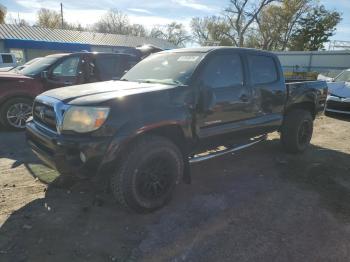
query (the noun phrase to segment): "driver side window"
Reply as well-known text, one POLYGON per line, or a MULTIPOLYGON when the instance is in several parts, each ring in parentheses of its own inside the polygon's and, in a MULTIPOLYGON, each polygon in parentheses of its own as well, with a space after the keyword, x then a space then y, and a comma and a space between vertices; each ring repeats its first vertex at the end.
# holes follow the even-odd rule
POLYGON ((242 85, 243 81, 243 72, 242 63, 239 55, 237 54, 220 55, 213 56, 206 66, 202 75, 202 80, 204 85, 211 88, 217 88, 232 87, 242 85))
POLYGON ((73 77, 77 76, 78 71, 79 59, 80 61, 79 57, 69 57, 56 66, 52 71, 52 76, 57 77, 73 77))

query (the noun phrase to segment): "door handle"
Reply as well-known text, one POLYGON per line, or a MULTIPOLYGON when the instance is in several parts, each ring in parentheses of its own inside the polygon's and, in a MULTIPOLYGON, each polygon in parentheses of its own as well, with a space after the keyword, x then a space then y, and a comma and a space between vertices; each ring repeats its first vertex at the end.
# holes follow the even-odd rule
POLYGON ((245 94, 243 94, 240 96, 240 100, 243 102, 248 102, 249 101, 249 97, 245 94))

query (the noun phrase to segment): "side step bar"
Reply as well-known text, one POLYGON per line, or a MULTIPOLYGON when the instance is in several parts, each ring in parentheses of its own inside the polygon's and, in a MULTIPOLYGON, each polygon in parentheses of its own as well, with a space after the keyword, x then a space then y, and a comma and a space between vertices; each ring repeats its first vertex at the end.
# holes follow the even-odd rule
POLYGON ((201 156, 200 155, 190 158, 189 162, 192 164, 192 163, 196 163, 204 161, 231 153, 239 151, 252 146, 263 141, 267 139, 267 135, 263 135, 263 136, 258 137, 251 141, 250 143, 246 144, 231 148, 229 148, 219 151, 209 154, 201 156))

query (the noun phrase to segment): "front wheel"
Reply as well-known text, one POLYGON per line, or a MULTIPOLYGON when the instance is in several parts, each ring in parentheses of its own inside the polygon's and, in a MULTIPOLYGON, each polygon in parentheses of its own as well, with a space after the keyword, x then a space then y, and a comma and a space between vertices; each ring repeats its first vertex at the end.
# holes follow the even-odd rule
POLYGON ((139 213, 150 212, 160 208, 166 204, 170 199, 173 191, 183 172, 183 157, 178 147, 169 140, 165 138, 157 136, 145 136, 134 142, 124 155, 120 162, 120 165, 111 178, 111 186, 113 194, 118 201, 127 208, 139 213))
POLYGON ((313 118, 310 112, 305 110, 300 109, 296 109, 289 112, 285 117, 281 132, 281 140, 283 145, 287 152, 294 153, 299 153, 304 151, 309 145, 312 137, 313 131, 313 118))
POLYGON ((0 120, 1 122, 6 128, 18 130, 22 130, 24 129, 26 124, 26 120, 32 115, 32 100, 31 100, 27 98, 12 98, 3 104, 0 111, 0 120))

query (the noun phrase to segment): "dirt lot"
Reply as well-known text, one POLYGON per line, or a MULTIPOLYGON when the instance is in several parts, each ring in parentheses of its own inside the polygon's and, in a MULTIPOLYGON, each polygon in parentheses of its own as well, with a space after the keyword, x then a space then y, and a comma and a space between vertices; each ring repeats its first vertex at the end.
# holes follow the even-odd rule
POLYGON ((166 208, 149 215, 138 215, 127 213, 106 194, 101 201, 96 201, 94 187, 87 182, 77 183, 70 187, 58 189, 41 182, 51 182, 58 174, 42 166, 30 152, 24 142, 23 133, 0 132, 0 261, 170 261, 349 261, 350 257, 350 122, 323 117, 317 121, 312 146, 305 154, 296 156, 283 153, 276 134, 271 135, 267 141, 251 149, 193 166, 193 185, 179 185, 172 202, 166 208))

